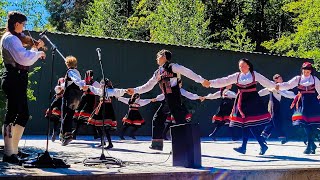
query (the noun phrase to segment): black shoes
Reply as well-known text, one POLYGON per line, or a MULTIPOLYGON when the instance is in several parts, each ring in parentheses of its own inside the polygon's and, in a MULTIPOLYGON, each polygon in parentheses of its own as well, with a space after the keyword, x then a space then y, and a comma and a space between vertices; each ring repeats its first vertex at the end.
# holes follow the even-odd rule
POLYGON ((8 156, 4 154, 3 157, 3 162, 5 162, 13 164, 19 164, 20 161, 17 155, 15 154, 10 155, 12 156, 8 156))
POLYGON ((151 146, 153 145, 149 146, 149 148, 153 150, 157 150, 162 151, 163 149, 163 147, 159 146, 151 146))
POLYGON ((106 148, 105 146, 105 149, 109 149, 113 148, 113 144, 109 144, 106 148))
POLYGON ((268 148, 268 146, 266 145, 262 145, 264 146, 261 146, 259 155, 264 155, 268 148))
POLYGON ((237 152, 242 154, 246 154, 246 148, 244 148, 241 146, 242 147, 234 148, 233 149, 237 152))

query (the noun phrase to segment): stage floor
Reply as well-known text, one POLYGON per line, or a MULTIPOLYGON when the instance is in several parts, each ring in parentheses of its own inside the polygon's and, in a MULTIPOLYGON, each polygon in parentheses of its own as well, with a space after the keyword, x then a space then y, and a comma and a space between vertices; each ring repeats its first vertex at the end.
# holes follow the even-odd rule
MULTIPOLYGON (((316 155, 306 155, 302 153, 306 147, 303 142, 289 142, 283 146, 277 141, 268 141, 269 150, 262 156, 258 155, 259 151, 259 146, 253 139, 248 143, 246 156, 233 151, 233 148, 240 145, 241 141, 233 142, 227 139, 222 139, 219 141, 212 141, 208 138, 203 138, 201 146, 202 150, 202 169, 194 169, 172 166, 172 157, 170 156, 171 146, 171 141, 165 141, 163 151, 155 151, 148 148, 150 144, 150 137, 137 137, 137 140, 131 140, 128 136, 126 140, 121 140, 117 137, 113 137, 114 141, 114 148, 107 151, 105 151, 105 155, 117 158, 123 161, 127 162, 125 167, 120 167, 111 165, 85 166, 82 161, 88 157, 96 157, 101 155, 101 149, 96 147, 100 142, 89 136, 78 136, 76 140, 72 141, 68 146, 62 146, 59 141, 53 142, 49 141, 49 151, 52 155, 66 159, 71 166, 69 169, 59 169, 47 168, 49 169, 24 168, 20 166, 13 166, 6 163, 0 163, 1 171, 0 178, 5 177, 16 179, 18 177, 44 179, 90 179, 88 177, 118 179, 166 179, 252 179, 266 179, 270 180, 277 179, 320 179, 320 150, 317 150, 316 155)), ((19 145, 27 152, 41 152, 45 149, 46 141, 45 136, 24 136, 19 145)), ((1 140, 0 145, 3 145, 3 140, 1 140)))

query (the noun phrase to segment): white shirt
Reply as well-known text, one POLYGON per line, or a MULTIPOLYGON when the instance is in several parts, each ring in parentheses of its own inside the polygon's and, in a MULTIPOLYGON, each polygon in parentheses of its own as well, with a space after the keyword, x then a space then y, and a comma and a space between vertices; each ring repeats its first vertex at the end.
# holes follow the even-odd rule
MULTIPOLYGON (((228 98, 233 99, 231 98, 236 98, 237 95, 234 92, 227 89, 224 89, 222 94, 222 98, 228 98)), ((211 93, 204 97, 207 99, 212 99, 210 100, 221 98, 221 92, 219 91, 217 92, 216 92, 213 94, 211 94, 211 93)))
POLYGON ((30 49, 32 50, 28 50, 24 47, 23 47, 22 43, 18 37, 14 35, 13 35, 9 32, 7 32, 2 36, 0 44, 4 47, 3 48, 9 51, 14 60, 19 64, 25 66, 30 66, 34 64, 41 56, 41 53, 35 48, 30 49))
MULTIPOLYGON (((140 107, 144 106, 150 103, 151 101, 151 99, 139 99, 137 102, 137 99, 135 103, 140 105, 140 107)), ((131 98, 118 97, 118 100, 126 104, 128 104, 130 99, 131 98)))
POLYGON ((298 86, 299 84, 299 79, 301 76, 300 85, 301 85, 306 87, 311 85, 315 84, 315 88, 318 94, 320 94, 320 83, 319 79, 315 76, 310 76, 306 77, 303 75, 299 76, 296 76, 287 82, 279 83, 279 89, 281 90, 285 90, 292 89, 298 86))
MULTIPOLYGON (((197 94, 192 94, 194 93, 189 92, 182 88, 180 88, 180 91, 181 95, 191 100, 196 100, 200 98, 197 94)), ((165 99, 165 98, 164 94, 161 94, 159 95, 155 98, 157 101, 161 101, 165 99)))
MULTIPOLYGON (((185 67, 178 64, 173 64, 172 66, 172 70, 173 72, 178 74, 178 76, 181 75, 185 76, 190 79, 198 83, 200 83, 204 82, 204 78, 203 78, 199 75, 196 74, 191 70, 185 67)), ((150 80, 145 84, 141 86, 134 88, 134 93, 137 93, 142 94, 148 92, 153 89, 153 88, 158 82, 157 77, 155 72, 150 80)), ((176 77, 174 78, 170 78, 171 87, 173 87, 177 85, 177 79, 176 77)), ((161 71, 162 68, 163 67, 159 67, 161 71)))
POLYGON ((291 99, 294 99, 296 95, 295 96, 294 92, 285 90, 280 90, 278 91, 274 89, 272 90, 265 88, 263 89, 258 92, 259 96, 263 96, 270 95, 270 92, 272 92, 274 97, 280 102, 281 100, 281 96, 291 99))
MULTIPOLYGON (((225 87, 226 86, 237 83, 237 80, 239 73, 238 71, 237 73, 235 73, 226 77, 220 78, 214 80, 210 80, 210 87, 217 88, 225 87)), ((258 72, 254 71, 255 79, 258 82, 263 86, 267 88, 271 89, 275 88, 275 83, 266 78, 258 72)), ((238 83, 242 85, 246 85, 251 83, 253 82, 253 78, 251 72, 249 72, 245 74, 243 73, 241 73, 238 80, 238 83)))
MULTIPOLYGON (((106 98, 114 96, 115 97, 120 97, 124 95, 126 93, 126 89, 121 89, 115 88, 111 89, 107 88, 105 89, 106 91, 106 98)), ((98 87, 98 88, 93 86, 89 86, 89 87, 91 91, 92 92, 96 95, 102 96, 102 94, 103 96, 102 91, 103 93, 102 88, 98 87)))
MULTIPOLYGON (((76 69, 69 69, 67 73, 71 80, 73 82, 78 86, 80 87, 78 88, 82 88, 85 84, 85 81, 81 79, 81 76, 78 70, 76 69)), ((65 82, 60 86, 64 88, 62 89, 65 89, 65 84, 66 82, 65 82)), ((72 84, 72 83, 69 82, 71 81, 67 82, 68 83, 68 86, 72 84)))

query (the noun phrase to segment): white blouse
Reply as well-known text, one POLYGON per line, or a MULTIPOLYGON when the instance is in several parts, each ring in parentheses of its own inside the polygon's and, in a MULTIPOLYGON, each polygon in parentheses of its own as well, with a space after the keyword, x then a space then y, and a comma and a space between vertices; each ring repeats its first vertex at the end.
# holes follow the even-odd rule
MULTIPOLYGON (((114 96, 115 97, 119 97, 123 96, 126 92, 126 89, 122 89, 114 88, 112 89, 106 88, 106 98, 114 96)), ((89 86, 91 92, 92 92, 96 95, 102 96, 102 94, 103 96, 102 91, 103 93, 102 88, 98 87, 98 88, 93 86, 89 86)))
MULTIPOLYGON (((210 87, 217 88, 225 87, 226 86, 237 83, 237 80, 239 73, 238 71, 237 73, 235 73, 226 77, 220 78, 214 80, 210 80, 210 87)), ((275 88, 275 83, 266 78, 258 72, 254 71, 255 79, 258 82, 263 86, 267 88, 271 89, 275 88)), ((242 85, 246 85, 252 83, 253 81, 253 77, 251 73, 252 72, 249 72, 245 74, 243 73, 241 73, 238 80, 238 83, 242 85)))
MULTIPOLYGON (((223 89, 222 98, 228 98, 233 99, 231 98, 236 98, 237 94, 236 96, 236 93, 227 89, 225 89, 224 91, 223 89)), ((213 100, 216 99, 221 98, 221 92, 219 91, 217 92, 216 92, 213 94, 211 94, 211 93, 206 96, 205 95, 205 99, 209 99, 213 100)))
POLYGON ((281 98, 282 96, 290 99, 294 99, 296 95, 295 96, 294 92, 285 90, 280 90, 278 91, 274 89, 273 90, 265 88, 263 89, 258 92, 259 96, 263 96, 270 95, 270 92, 272 92, 274 97, 279 101, 281 101, 281 98))
MULTIPOLYGON (((144 106, 150 103, 151 101, 151 99, 139 99, 139 100, 134 103, 136 103, 140 105, 140 107, 144 106)), ((130 99, 131 98, 118 97, 118 100, 126 104, 128 104, 130 99)))
POLYGON ((292 89, 298 86, 299 84, 299 79, 301 76, 300 85, 307 87, 307 86, 315 84, 315 88, 318 94, 320 94, 320 83, 319 79, 315 76, 309 76, 307 77, 303 75, 299 76, 296 76, 287 82, 279 83, 279 89, 281 90, 285 90, 292 89))

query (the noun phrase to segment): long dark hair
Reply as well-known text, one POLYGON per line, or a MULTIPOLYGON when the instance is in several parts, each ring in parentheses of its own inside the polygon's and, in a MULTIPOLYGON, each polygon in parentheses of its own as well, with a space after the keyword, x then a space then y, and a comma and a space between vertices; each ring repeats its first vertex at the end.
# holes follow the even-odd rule
POLYGON ((102 84, 106 83, 106 87, 112 89, 114 88, 112 83, 111 80, 110 80, 107 78, 103 79, 100 81, 100 84, 102 84))
POLYGON ((27 21, 27 17, 22 13, 17 11, 12 11, 8 13, 7 18, 6 31, 9 32, 14 35, 18 35, 17 34, 15 31, 15 23, 21 23, 25 21, 27 21))
POLYGON ((242 61, 246 63, 247 65, 248 63, 249 69, 249 70, 252 74, 254 70, 253 64, 248 60, 249 59, 243 58, 239 60, 238 63, 240 63, 242 61))
POLYGON ((140 94, 138 93, 136 93, 132 95, 129 101, 129 104, 131 104, 135 103, 136 99, 140 98, 140 94))

